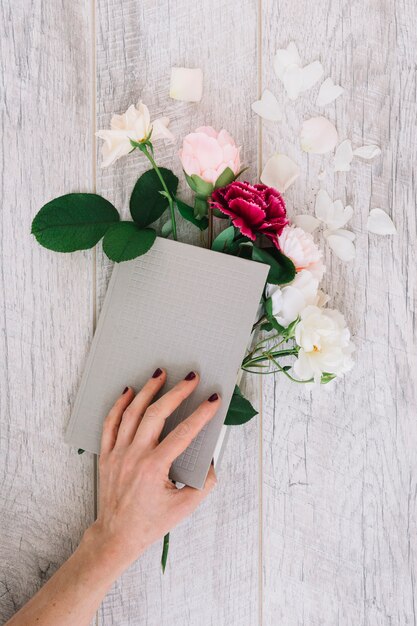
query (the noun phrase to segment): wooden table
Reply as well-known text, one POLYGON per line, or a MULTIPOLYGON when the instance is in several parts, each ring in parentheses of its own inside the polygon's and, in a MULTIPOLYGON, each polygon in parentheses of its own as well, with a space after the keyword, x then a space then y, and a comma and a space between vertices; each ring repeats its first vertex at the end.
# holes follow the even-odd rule
MULTIPOLYGON (((47 200, 72 190, 98 191, 126 212, 132 184, 147 165, 137 154, 104 171, 97 166, 96 129, 107 127, 112 112, 121 112, 141 97, 154 115, 167 114, 172 118, 171 128, 179 139, 200 124, 226 127, 242 146, 248 179, 254 179, 265 161, 278 148, 301 164, 303 174, 286 195, 290 215, 312 210, 319 185, 354 206, 353 229, 357 237, 357 259, 345 265, 326 249, 326 286, 334 305, 345 312, 357 345, 355 371, 331 388, 307 390, 280 378, 247 381, 261 416, 232 432, 217 490, 195 515, 173 533, 169 566, 164 577, 159 567, 160 545, 156 545, 114 585, 97 615, 97 626, 134 626, 377 625, 416 624, 416 523, 417 463, 415 306, 416 298, 416 204, 413 189, 416 178, 416 48, 417 12, 414 0, 336 0, 332 2, 293 0, 106 0, 88 1, 3 0, 1 8, 2 121, 1 294, 1 363, 0 616, 5 619, 27 600, 75 548, 84 528, 94 519, 96 504, 96 465, 92 455, 79 456, 62 442, 62 434, 80 378, 111 269, 101 250, 59 256, 38 247, 29 233, 32 216, 47 200), (354 160, 351 173, 331 174, 328 159, 302 154, 296 142, 300 121, 317 113, 312 90, 291 104, 272 72, 274 51, 295 40, 306 63, 320 57, 327 74, 347 89, 344 95, 323 111, 337 125, 341 139, 351 138, 355 146, 373 142, 382 146, 382 157, 369 164, 354 160), (175 102, 168 97, 170 67, 179 65, 204 69, 204 98, 198 105, 175 102), (267 86, 276 93, 285 113, 282 124, 261 124, 249 106, 267 86), (368 209, 379 206, 391 214, 398 229, 397 237, 380 237, 366 233, 368 209), (324 162, 328 173, 322 184, 316 177, 324 162)), ((170 166, 178 147, 158 147, 159 163, 170 166)), ((194 231, 182 228, 181 240, 196 241, 194 231)))

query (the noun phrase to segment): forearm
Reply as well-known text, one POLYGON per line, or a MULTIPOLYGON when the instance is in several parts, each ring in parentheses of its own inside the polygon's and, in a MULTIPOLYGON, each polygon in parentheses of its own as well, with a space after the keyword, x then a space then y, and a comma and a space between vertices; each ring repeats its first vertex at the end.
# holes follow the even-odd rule
POLYGON ((78 548, 73 554, 30 601, 8 622, 6 626, 26 626, 31 623, 41 626, 88 626, 93 618, 97 609, 114 580, 121 574, 125 566, 114 561, 106 549, 102 549, 99 537, 92 526, 85 534, 78 548))

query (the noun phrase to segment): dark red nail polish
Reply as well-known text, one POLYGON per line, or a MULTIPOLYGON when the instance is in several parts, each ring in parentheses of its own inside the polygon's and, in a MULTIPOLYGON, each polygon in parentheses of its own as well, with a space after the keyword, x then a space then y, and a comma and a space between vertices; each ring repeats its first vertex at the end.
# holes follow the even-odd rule
POLYGON ((125 389, 123 391, 122 395, 123 395, 128 391, 129 387, 125 387, 125 389))
POLYGON ((190 381, 196 378, 196 373, 194 371, 190 371, 185 378, 186 381, 190 381))
POLYGON ((214 402, 219 399, 217 398, 219 397, 217 393, 215 393, 211 395, 208 399, 209 402, 214 402))
POLYGON ((154 373, 153 372, 152 378, 157 378, 162 374, 162 370, 159 368, 157 368, 154 373))

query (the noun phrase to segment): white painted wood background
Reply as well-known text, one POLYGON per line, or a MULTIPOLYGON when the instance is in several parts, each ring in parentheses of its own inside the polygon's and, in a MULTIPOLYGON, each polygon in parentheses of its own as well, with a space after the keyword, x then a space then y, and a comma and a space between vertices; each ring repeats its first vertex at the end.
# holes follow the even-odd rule
MULTIPOLYGON (((347 93, 324 111, 337 125, 341 139, 351 137, 355 145, 373 141, 383 147, 383 157, 371 163, 354 162, 350 173, 329 175, 321 186, 354 206, 353 229, 358 237, 356 262, 346 266, 326 251, 326 285, 334 304, 345 312, 357 344, 355 371, 333 387, 310 391, 279 379, 247 380, 254 402, 262 406, 259 418, 232 432, 215 494, 172 535, 170 561, 165 577, 159 572, 160 545, 155 546, 116 583, 97 614, 97 626, 148 626, 391 625, 416 624, 417 464, 415 303, 416 299, 416 79, 417 9, 413 0, 258 0, 160 0, 113 0, 81 1, 1 0, 0 9, 1 117, 2 121, 1 182, 0 555, 0 618, 5 621, 30 597, 72 551, 95 512, 95 466, 91 455, 79 456, 63 444, 62 438, 111 269, 100 251, 60 255, 39 248, 29 234, 32 217, 44 202, 67 191, 97 190, 125 210, 133 183, 146 166, 137 154, 104 171, 96 167, 95 129, 107 126, 111 113, 124 110, 141 96, 155 115, 170 114, 173 130, 179 138, 202 123, 226 127, 242 145, 251 180, 277 147, 300 163, 303 174, 285 196, 290 214, 312 210, 319 185, 317 173, 329 160, 300 154, 296 137, 301 120, 318 112, 314 104, 317 88, 290 104, 271 69, 275 49, 295 40, 306 62, 320 57, 327 74, 345 87, 347 93), (171 65, 201 66, 205 74, 202 104, 180 104, 167 98, 171 65), (249 106, 266 86, 276 93, 285 113, 281 125, 260 124, 249 106), (399 230, 396 238, 380 238, 365 231, 367 213, 376 205, 390 212, 399 230)), ((171 167, 177 148, 157 149, 160 163, 171 167)), ((181 229, 182 240, 197 242, 195 231, 181 229)))

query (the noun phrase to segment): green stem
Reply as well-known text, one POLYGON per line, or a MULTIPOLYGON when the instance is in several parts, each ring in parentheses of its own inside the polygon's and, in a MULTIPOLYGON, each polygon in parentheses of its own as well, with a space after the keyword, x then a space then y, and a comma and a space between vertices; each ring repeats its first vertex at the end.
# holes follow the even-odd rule
POLYGON ((161 558, 161 564, 162 572, 164 573, 166 568, 169 546, 169 542, 170 536, 168 532, 164 537, 163 542, 163 548, 161 558))
POLYGON ((244 360, 242 365, 245 367, 249 366, 249 367, 257 363, 270 360, 271 356, 277 358, 287 356, 295 356, 299 353, 297 348, 291 348, 283 350, 271 352, 272 351, 266 351, 257 357, 251 358, 246 357, 244 360))
POLYGON ((171 216, 172 229, 173 239, 177 241, 177 233, 175 215, 175 207, 174 200, 171 195, 166 184, 158 167, 151 153, 148 149, 146 144, 141 144, 140 149, 150 162, 158 177, 159 178, 165 192, 169 204, 171 216))

